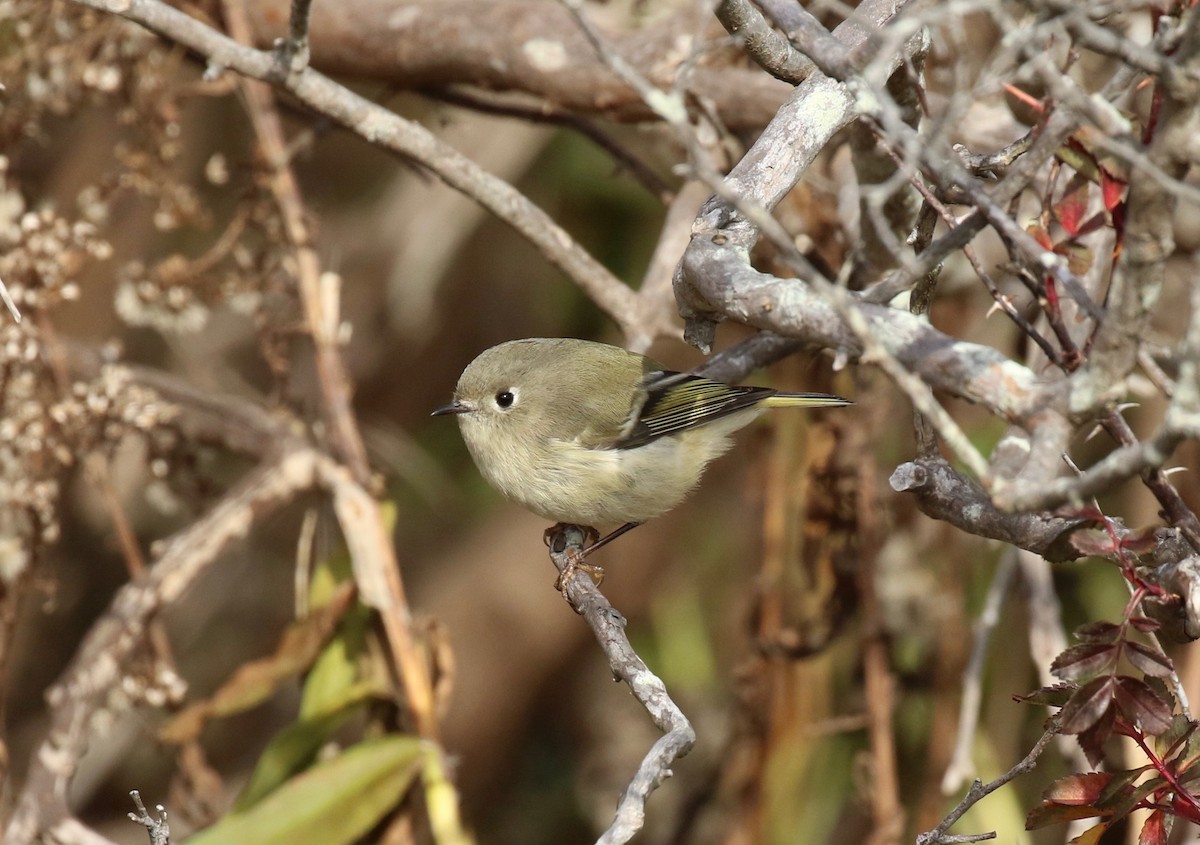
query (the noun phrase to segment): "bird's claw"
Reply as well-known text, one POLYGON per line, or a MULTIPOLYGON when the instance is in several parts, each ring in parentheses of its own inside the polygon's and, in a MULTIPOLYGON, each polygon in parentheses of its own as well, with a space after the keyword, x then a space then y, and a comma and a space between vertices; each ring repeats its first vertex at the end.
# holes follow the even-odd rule
POLYGON ((583 571, 591 578, 598 588, 603 581, 605 573, 601 566, 587 563, 585 559, 600 539, 600 534, 594 527, 572 525, 565 523, 558 523, 545 530, 543 539, 552 552, 565 554, 566 560, 555 581, 554 586, 570 604, 570 599, 566 591, 566 587, 579 571, 583 571), (583 548, 575 546, 559 548, 556 540, 565 545, 563 530, 568 527, 580 528, 584 531, 583 548))
POLYGON ((577 548, 571 548, 566 553, 566 563, 556 579, 554 586, 569 601, 566 591, 566 587, 575 576, 581 571, 587 574, 598 588, 602 583, 606 574, 602 566, 585 563, 585 553, 577 548))

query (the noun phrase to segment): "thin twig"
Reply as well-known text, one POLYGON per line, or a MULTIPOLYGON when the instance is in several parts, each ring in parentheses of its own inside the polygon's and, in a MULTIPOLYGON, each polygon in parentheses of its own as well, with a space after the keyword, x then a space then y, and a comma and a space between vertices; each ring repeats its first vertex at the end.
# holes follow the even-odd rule
MULTIPOLYGON (((322 271, 306 220, 305 210, 298 182, 288 160, 283 128, 269 85, 247 79, 242 81, 243 93, 249 104, 248 113, 269 168, 269 185, 278 206, 296 258, 299 291, 315 349, 315 359, 326 412, 331 425, 334 446, 346 462, 356 487, 366 489, 373 483, 366 452, 352 407, 351 385, 341 355, 339 341, 338 288, 336 277, 322 271)), ((335 487, 335 503, 354 560, 355 574, 368 604, 379 611, 417 733, 431 739, 437 735, 431 682, 411 628, 411 617, 396 555, 378 504, 368 494, 350 496, 343 482, 335 487)), ((224 0, 226 19, 236 40, 246 43, 252 37, 241 0, 224 0)), ((293 23, 304 29, 309 2, 294 0, 293 23)))
POLYGON ((276 55, 242 45, 160 0, 72 0, 80 5, 122 16, 204 56, 214 69, 227 68, 257 80, 276 81, 306 106, 382 148, 420 163, 450 186, 474 200, 525 237, 631 336, 663 334, 665 328, 655 315, 648 315, 637 295, 583 249, 556 221, 507 183, 490 174, 417 123, 405 119, 308 67, 279 81, 276 55))
POLYGON ((301 72, 308 66, 310 58, 308 31, 312 0, 292 0, 287 36, 276 45, 280 65, 286 74, 293 74, 301 72))
POLYGON ((962 693, 959 721, 954 749, 941 782, 942 793, 951 794, 960 789, 964 781, 974 776, 976 770, 973 758, 973 750, 982 701, 982 675, 991 636, 999 622, 1000 612, 1017 568, 1017 550, 1010 546, 1004 554, 989 586, 985 604, 976 621, 971 655, 963 672, 962 693))
POLYGON ((421 89, 420 94, 445 103, 485 114, 516 118, 523 121, 563 127, 579 132, 611 156, 618 167, 625 170, 648 191, 666 205, 674 198, 674 191, 657 173, 592 120, 548 103, 529 105, 522 103, 508 103, 486 98, 475 93, 447 87, 421 89))
POLYGON ((966 835, 949 835, 948 830, 973 806, 985 797, 1008 783, 1017 777, 1034 769, 1037 760, 1048 744, 1057 735, 1058 727, 1055 722, 1037 741, 1026 757, 1000 776, 986 784, 977 779, 973 783, 960 803, 932 830, 919 834, 916 839, 917 845, 945 845, 958 842, 977 842, 995 838, 995 832, 982 834, 966 835))
POLYGON ((129 819, 147 828, 150 839, 152 845, 168 845, 170 838, 170 830, 165 807, 160 804, 156 805, 155 809, 158 814, 157 818, 150 816, 142 800, 138 790, 132 790, 130 794, 138 812, 136 813, 131 812, 127 814, 129 819))
POLYGON ((16 304, 10 294, 2 279, 0 279, 0 299, 6 307, 11 315, 17 323, 21 322, 22 316, 16 304))
POLYGON ((607 659, 615 677, 624 681, 664 735, 648 751, 622 795, 612 825, 597 839, 597 845, 618 845, 629 841, 644 825, 646 801, 651 793, 671 775, 671 765, 692 750, 696 736, 691 724, 670 697, 663 682, 649 670, 630 644, 624 632, 625 619, 609 602, 589 576, 578 570, 571 570, 571 559, 584 549, 585 531, 577 526, 561 526, 549 539, 551 561, 563 577, 562 589, 569 603, 588 623, 607 659))

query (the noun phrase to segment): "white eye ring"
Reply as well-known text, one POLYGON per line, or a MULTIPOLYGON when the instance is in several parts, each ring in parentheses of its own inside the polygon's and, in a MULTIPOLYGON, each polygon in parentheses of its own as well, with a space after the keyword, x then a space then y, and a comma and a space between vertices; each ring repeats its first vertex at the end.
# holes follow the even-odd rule
POLYGON ((507 411, 516 405, 518 398, 518 392, 516 388, 507 388, 496 393, 493 399, 497 408, 503 411, 507 411))

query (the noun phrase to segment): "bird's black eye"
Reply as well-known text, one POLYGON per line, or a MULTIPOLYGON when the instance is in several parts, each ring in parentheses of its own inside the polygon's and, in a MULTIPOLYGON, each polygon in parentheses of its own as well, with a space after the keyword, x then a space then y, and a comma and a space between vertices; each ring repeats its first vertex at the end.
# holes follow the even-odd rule
POLYGON ((513 406, 516 400, 515 393, 509 390, 505 390, 497 393, 495 396, 495 401, 498 407, 502 409, 508 409, 513 406))

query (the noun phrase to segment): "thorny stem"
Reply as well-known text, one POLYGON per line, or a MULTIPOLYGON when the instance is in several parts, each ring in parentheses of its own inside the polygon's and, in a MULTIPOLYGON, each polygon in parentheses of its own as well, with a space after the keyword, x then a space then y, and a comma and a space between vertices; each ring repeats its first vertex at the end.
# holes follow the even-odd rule
POLYGON ((1185 785, 1181 784, 1172 767, 1157 755, 1146 741, 1141 730, 1131 730, 1120 731, 1133 740, 1148 758, 1156 770, 1171 787, 1178 801, 1182 801, 1191 812, 1183 814, 1194 823, 1200 823, 1200 802, 1194 794, 1185 785))

